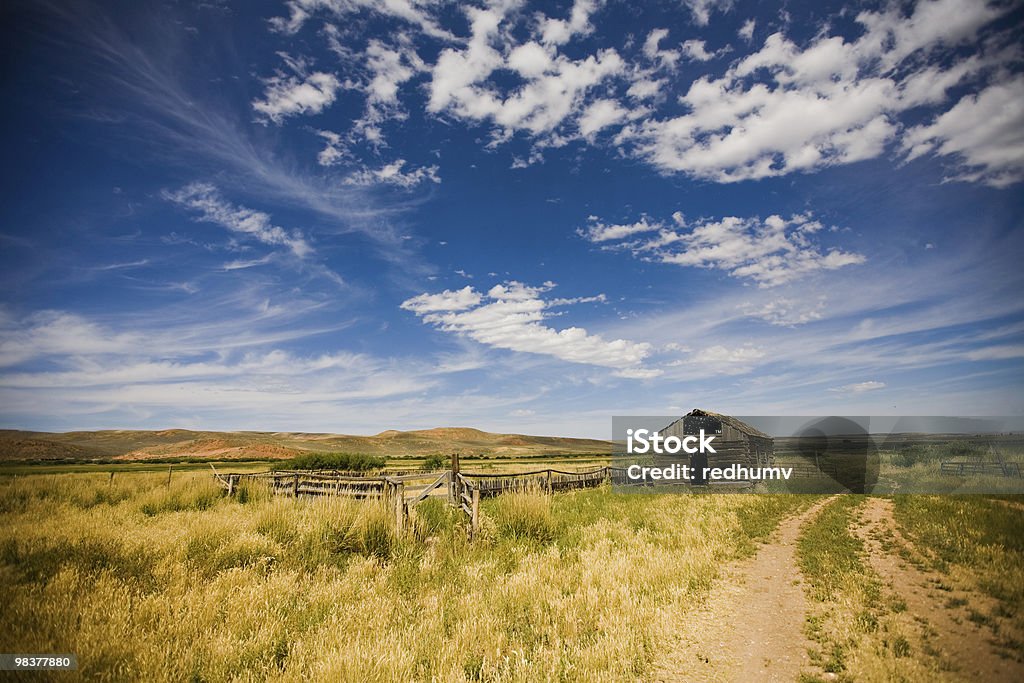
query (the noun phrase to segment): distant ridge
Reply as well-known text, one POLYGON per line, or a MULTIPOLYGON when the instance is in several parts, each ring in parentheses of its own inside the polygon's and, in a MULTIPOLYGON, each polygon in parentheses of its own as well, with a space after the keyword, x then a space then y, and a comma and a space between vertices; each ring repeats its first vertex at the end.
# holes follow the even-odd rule
POLYGON ((311 451, 361 453, 399 457, 413 457, 458 452, 463 455, 510 457, 555 454, 606 454, 611 452, 612 443, 600 440, 514 434, 491 433, 468 427, 439 427, 428 429, 407 431, 387 430, 373 436, 296 432, 223 432, 176 429, 154 430, 107 430, 58 433, 0 430, 0 461, 113 459, 129 461, 158 460, 168 458, 189 458, 215 460, 286 459, 311 451))

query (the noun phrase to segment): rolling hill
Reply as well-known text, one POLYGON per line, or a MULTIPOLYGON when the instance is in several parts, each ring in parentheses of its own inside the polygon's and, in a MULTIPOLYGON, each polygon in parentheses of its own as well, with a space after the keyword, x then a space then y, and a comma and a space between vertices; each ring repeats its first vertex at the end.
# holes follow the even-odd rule
POLYGON ((82 431, 58 433, 0 430, 0 461, 29 461, 104 460, 141 461, 174 458, 208 459, 212 461, 233 460, 264 460, 287 459, 306 452, 335 452, 360 453, 393 457, 414 457, 457 452, 464 456, 516 457, 556 454, 610 454, 611 443, 601 440, 491 433, 471 428, 445 427, 411 431, 388 430, 372 436, 292 432, 221 432, 174 429, 154 431, 122 430, 82 431))

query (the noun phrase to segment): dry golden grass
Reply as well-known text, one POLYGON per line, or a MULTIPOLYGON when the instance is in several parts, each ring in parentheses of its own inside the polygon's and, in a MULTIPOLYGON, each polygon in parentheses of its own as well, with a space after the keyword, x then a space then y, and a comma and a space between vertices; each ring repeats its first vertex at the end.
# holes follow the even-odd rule
POLYGON ((485 501, 483 531, 468 543, 460 516, 438 500, 418 506, 410 534, 397 535, 386 507, 363 501, 274 499, 254 487, 232 500, 225 499, 205 474, 177 475, 168 490, 165 475, 119 475, 112 485, 104 475, 50 475, 0 481, 0 588, 2 651, 73 652, 79 656, 79 676, 99 680, 439 680, 444 681, 631 680, 648 678, 654 656, 674 643, 670 637, 712 585, 722 564, 747 554, 799 500, 794 496, 624 495, 601 489, 549 496, 528 492, 485 501))

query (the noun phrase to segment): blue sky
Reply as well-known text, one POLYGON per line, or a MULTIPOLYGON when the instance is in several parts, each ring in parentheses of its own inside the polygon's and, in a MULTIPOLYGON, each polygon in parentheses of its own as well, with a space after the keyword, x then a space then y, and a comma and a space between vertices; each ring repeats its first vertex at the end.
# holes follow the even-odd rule
POLYGON ((176 427, 365 433, 458 424, 496 431, 608 437, 613 414, 675 414, 696 407, 737 414, 1024 415, 1024 322, 1021 182, 1024 178, 1024 78, 1020 3, 949 0, 861 3, 684 0, 644 3, 586 0, 548 4, 340 0, 206 2, 17 2, 3 24, 3 200, 0 206, 0 426, 49 430, 176 427))

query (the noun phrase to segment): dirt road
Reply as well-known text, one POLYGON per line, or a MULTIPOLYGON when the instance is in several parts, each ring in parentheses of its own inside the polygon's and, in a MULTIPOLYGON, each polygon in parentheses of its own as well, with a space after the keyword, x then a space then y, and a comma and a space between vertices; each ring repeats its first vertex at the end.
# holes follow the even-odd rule
POLYGON ((684 634, 681 646, 673 658, 660 666, 655 679, 662 681, 795 681, 810 664, 808 653, 809 643, 804 632, 807 606, 802 577, 797 563, 796 546, 802 525, 814 517, 828 501, 821 501, 800 514, 784 520, 768 543, 760 548, 754 557, 731 568, 694 616, 692 631, 684 634))

